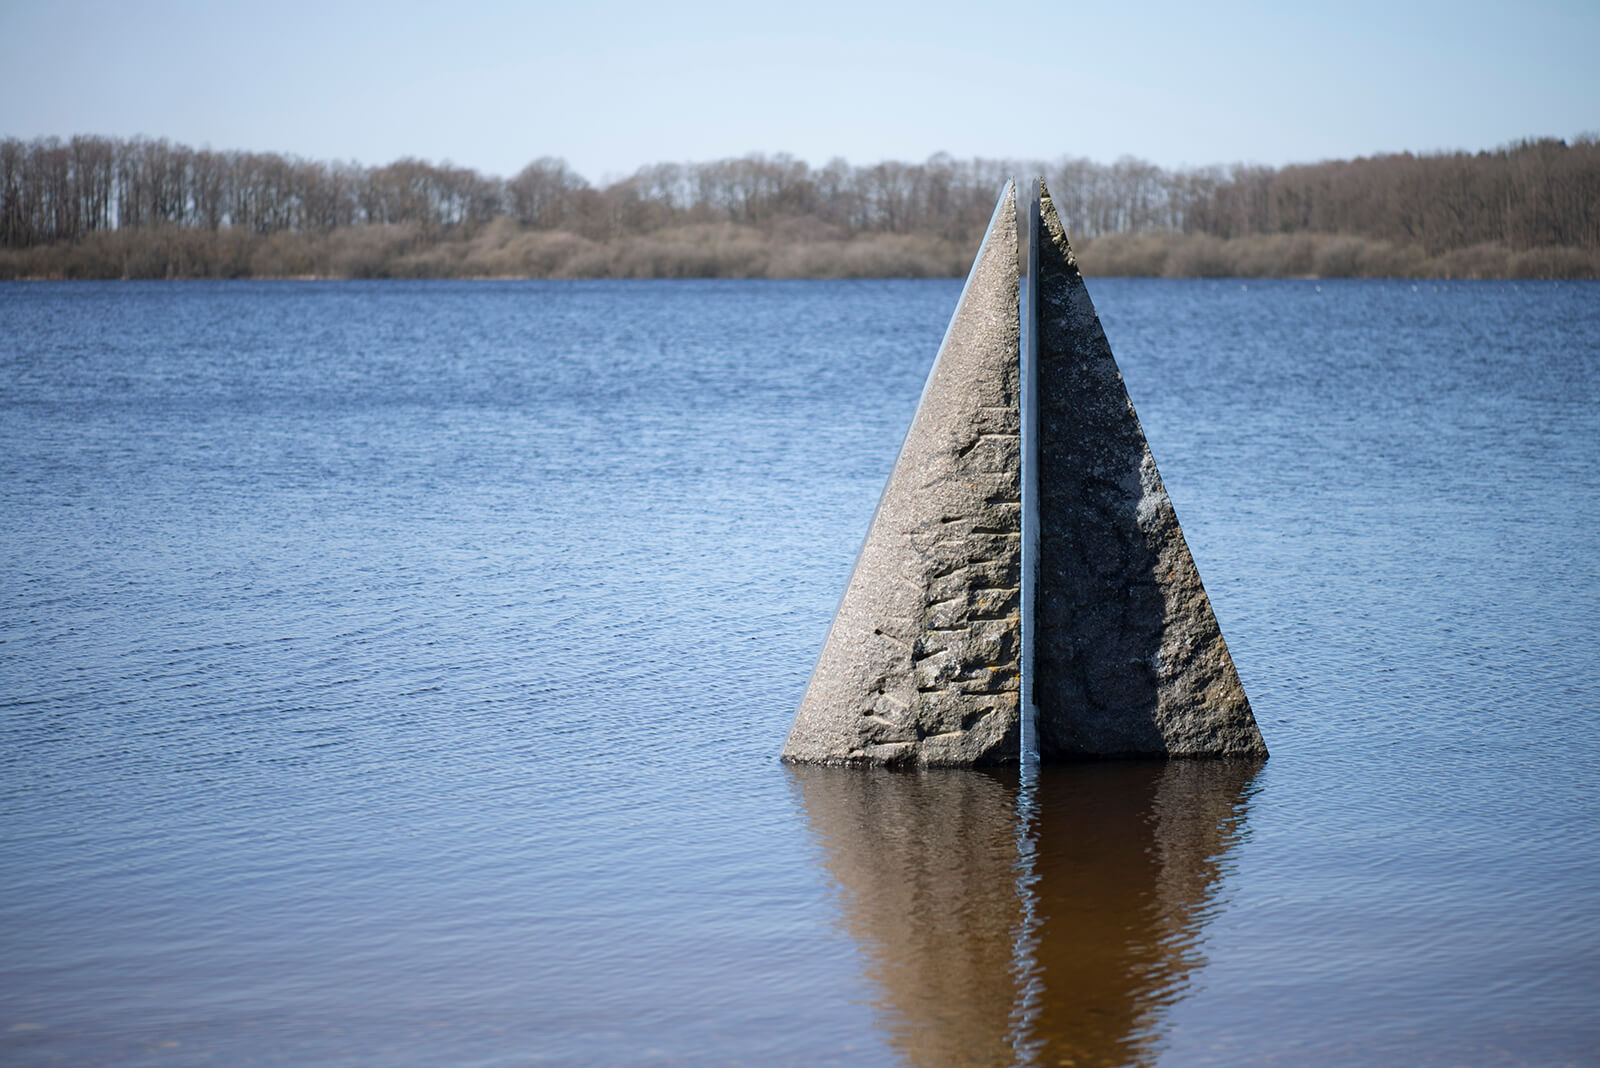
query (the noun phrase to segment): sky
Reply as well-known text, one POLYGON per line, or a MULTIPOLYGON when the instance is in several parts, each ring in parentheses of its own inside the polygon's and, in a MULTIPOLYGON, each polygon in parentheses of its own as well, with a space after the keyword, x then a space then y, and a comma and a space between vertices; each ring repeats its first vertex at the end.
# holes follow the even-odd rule
POLYGON ((646 164, 784 152, 817 165, 839 156, 857 164, 951 156, 1050 160, 1073 155, 1108 162, 1129 154, 1170 168, 1242 161, 1273 165, 1394 152, 1492 148, 1525 137, 1571 138, 1600 128, 1600 2, 1593 0, 1295 3, 1211 2, 996 5, 818 0, 787 4, 607 0, 527 3, 172 0, 0 0, 0 137, 151 136, 197 147, 267 151, 374 165, 409 156, 509 177, 535 158, 557 156, 594 182, 623 177, 646 164))

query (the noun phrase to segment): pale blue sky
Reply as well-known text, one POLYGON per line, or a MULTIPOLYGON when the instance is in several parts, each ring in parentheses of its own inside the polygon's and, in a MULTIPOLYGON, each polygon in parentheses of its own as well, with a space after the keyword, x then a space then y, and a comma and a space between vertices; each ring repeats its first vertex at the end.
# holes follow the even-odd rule
POLYGON ((1572 137, 1600 126, 1600 1, 1423 3, 1065 3, 985 7, 941 2, 669 3, 391 3, 0 0, 0 135, 147 134, 185 143, 382 163, 407 154, 509 176, 537 156, 561 156, 593 180, 624 175, 642 164, 784 151, 818 164, 837 154, 857 163, 924 159, 932 153, 1037 158, 1080 155, 1108 162, 1127 153, 1168 166, 1244 161, 1277 164, 1404 150, 1480 149, 1528 136, 1572 137))

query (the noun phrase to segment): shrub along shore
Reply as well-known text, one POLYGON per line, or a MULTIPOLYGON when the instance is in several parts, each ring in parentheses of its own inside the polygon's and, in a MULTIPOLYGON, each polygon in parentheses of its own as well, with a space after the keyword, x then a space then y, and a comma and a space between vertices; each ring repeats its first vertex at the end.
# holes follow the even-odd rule
POLYGON ((960 277, 967 271, 1003 180, 1012 175, 1045 174, 1086 274, 1182 277, 1287 277, 1600 278, 1600 141, 1529 140, 1479 153, 1400 154, 1274 168, 1241 164, 1169 170, 1129 157, 1108 165, 1070 156, 1051 162, 933 157, 923 163, 829 164, 819 168, 783 155, 647 166, 622 179, 594 186, 559 159, 537 159, 509 180, 410 158, 375 167, 262 153, 199 150, 161 140, 81 137, 0 141, 0 279, 278 278, 708 278, 960 277))
MULTIPOLYGON (((864 234, 833 239, 797 238, 731 224, 692 225, 600 242, 567 231, 524 230, 509 220, 497 220, 473 234, 425 235, 407 224, 357 226, 324 233, 205 231, 148 228, 90 234, 78 240, 15 250, 0 248, 0 279, 435 278, 816 278, 962 277, 971 265, 970 242, 912 235, 864 234)), ((1600 278, 1600 252, 1559 247, 1514 250, 1501 243, 1485 243, 1432 255, 1421 247, 1349 235, 1325 234, 1255 235, 1226 239, 1200 234, 1149 232, 1107 235, 1081 241, 1075 250, 1086 276, 1314 278, 1569 279, 1600 278)))

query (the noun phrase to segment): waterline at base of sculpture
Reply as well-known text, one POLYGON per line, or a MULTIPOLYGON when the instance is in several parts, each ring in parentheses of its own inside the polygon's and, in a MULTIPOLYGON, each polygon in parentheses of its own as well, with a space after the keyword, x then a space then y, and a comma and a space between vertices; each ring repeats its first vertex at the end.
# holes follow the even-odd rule
POLYGON ((1022 717, 1032 705, 1042 759, 1131 756, 1266 756, 1265 746, 1050 197, 1040 181, 1026 201, 1026 232, 1019 227, 1015 185, 1003 190, 781 755, 789 762, 934 766, 1016 763, 1020 758, 1022 717), (1029 259, 1027 307, 1023 308, 1019 232, 1025 233, 1029 259))

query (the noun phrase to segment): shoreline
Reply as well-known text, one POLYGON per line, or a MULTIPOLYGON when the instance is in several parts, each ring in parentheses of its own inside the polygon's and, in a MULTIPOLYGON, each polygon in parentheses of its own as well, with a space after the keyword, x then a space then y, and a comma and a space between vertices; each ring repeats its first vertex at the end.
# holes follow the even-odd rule
MULTIPOLYGON (((723 225, 664 230, 600 243, 566 231, 544 231, 492 225, 473 232, 428 234, 406 227, 352 227, 324 233, 260 235, 246 232, 150 229, 94 234, 77 241, 0 251, 0 281, 129 280, 268 280, 473 279, 483 280, 960 278, 971 253, 965 242, 917 235, 865 234, 843 239, 797 242, 767 231, 723 225)), ((1294 233, 1227 238, 1157 231, 1105 235, 1075 244, 1076 257, 1086 277, 1290 279, 1574 280, 1600 278, 1600 250, 1562 247, 1515 249, 1498 242, 1430 253, 1425 248, 1344 234, 1294 233)))

